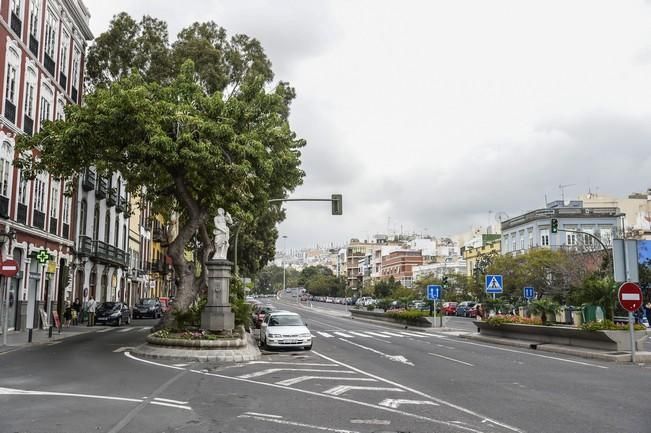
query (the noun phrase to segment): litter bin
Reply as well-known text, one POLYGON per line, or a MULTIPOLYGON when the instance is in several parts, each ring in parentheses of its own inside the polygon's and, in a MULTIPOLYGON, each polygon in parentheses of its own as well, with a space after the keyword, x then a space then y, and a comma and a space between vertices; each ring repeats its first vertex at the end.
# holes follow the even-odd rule
POLYGON ((577 309, 572 312, 573 324, 578 327, 579 325, 580 327, 583 322, 582 319, 582 311, 581 309, 577 309))
POLYGON ((582 306, 583 314, 583 322, 593 322, 597 321, 596 312, 597 306, 589 304, 585 304, 582 306))
POLYGON ((574 307, 572 306, 565 306, 567 307, 563 307, 562 312, 563 312, 562 317, 563 315, 563 322, 567 324, 571 324, 573 321, 573 317, 572 317, 574 309, 574 307))

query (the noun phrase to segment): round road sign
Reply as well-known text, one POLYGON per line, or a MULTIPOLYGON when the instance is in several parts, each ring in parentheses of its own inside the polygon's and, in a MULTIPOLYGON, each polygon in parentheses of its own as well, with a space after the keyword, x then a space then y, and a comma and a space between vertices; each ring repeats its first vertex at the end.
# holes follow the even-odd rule
POLYGON ((18 266, 19 266, 16 260, 12 259, 8 259, 4 261, 3 261, 0 266, 0 275, 8 277, 14 277, 18 272, 18 266))
POLYGON ((618 298, 620 303, 623 308, 630 312, 633 312, 640 308, 642 304, 642 293, 640 288, 636 283, 626 282, 620 286, 618 293, 618 298))

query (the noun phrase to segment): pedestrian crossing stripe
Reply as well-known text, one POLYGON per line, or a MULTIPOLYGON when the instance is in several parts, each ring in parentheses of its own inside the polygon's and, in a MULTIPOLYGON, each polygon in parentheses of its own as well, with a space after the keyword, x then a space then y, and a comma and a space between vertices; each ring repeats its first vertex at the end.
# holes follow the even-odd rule
POLYGON ((314 331, 313 337, 317 338, 317 335, 326 338, 333 338, 337 337, 348 338, 353 338, 358 337, 367 338, 382 337, 380 338, 402 337, 400 338, 409 337, 416 337, 420 338, 431 337, 441 337, 438 335, 414 332, 398 331, 394 332, 384 331, 333 331, 329 332, 321 331, 314 331))

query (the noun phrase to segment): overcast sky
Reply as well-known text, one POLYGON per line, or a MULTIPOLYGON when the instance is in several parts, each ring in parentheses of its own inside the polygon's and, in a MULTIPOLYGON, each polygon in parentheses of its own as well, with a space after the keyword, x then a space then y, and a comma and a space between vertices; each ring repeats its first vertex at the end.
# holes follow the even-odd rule
POLYGON ((560 184, 574 184, 565 189, 566 200, 589 191, 620 196, 651 187, 651 2, 642 0, 515 0, 381 1, 235 0, 229 1, 183 0, 84 0, 92 15, 91 27, 96 36, 106 29, 112 16, 122 10, 139 19, 145 13, 167 21, 172 38, 184 27, 196 21, 213 20, 231 33, 245 33, 260 40, 271 60, 278 80, 289 81, 298 91, 291 118, 294 129, 309 142, 303 152, 304 184, 291 197, 329 198, 332 193, 344 194, 344 216, 331 216, 329 205, 322 203, 287 203, 288 219, 279 226, 288 248, 340 244, 352 237, 365 239, 388 230, 448 236, 493 222, 498 211, 512 216, 544 206, 545 199, 560 199, 560 184))

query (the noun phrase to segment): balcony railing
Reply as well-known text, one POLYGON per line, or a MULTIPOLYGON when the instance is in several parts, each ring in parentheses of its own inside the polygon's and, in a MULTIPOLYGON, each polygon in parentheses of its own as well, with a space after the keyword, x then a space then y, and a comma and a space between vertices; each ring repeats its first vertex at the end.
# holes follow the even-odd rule
POLYGON ((23 128, 24 132, 28 135, 33 135, 33 127, 34 121, 29 116, 25 115, 24 114, 23 124, 23 128))
POLYGON ((38 54, 39 42, 37 38, 35 38, 30 32, 29 43, 29 49, 32 53, 34 56, 38 57, 39 53, 38 54))
POLYGON ((107 206, 111 207, 116 205, 116 197, 117 193, 115 189, 113 188, 109 188, 108 191, 108 195, 106 200, 107 206))
POLYGON ((121 194, 118 198, 116 206, 116 211, 119 212, 125 212, 127 207, 126 197, 122 195, 121 194))
POLYGON ((97 176, 96 191, 95 193, 97 198, 102 199, 106 197, 108 188, 106 179, 105 179, 101 176, 97 176))
POLYGON ((16 107, 10 100, 6 99, 5 100, 5 117, 10 121, 15 124, 16 118, 16 107))
POLYGON ((27 224, 27 205, 20 203, 18 203, 17 208, 17 214, 16 218, 17 222, 24 224, 27 224))
POLYGON ((11 16, 11 29, 20 37, 22 37, 22 32, 21 34, 22 26, 22 22, 20 18, 12 11, 11 16))
POLYGON ((41 212, 37 210, 33 210, 33 215, 32 226, 36 227, 42 230, 46 229, 45 228, 45 213, 41 212))
POLYGON ((155 261, 151 263, 151 271, 155 273, 159 273, 164 274, 167 270, 167 266, 162 259, 161 260, 155 261))
POLYGON ((93 242, 91 238, 87 236, 80 236, 79 241, 79 254, 85 255, 88 256, 92 256, 93 254, 93 242))
POLYGON ((59 221, 55 218, 50 217, 50 219, 49 232, 54 235, 57 235, 58 222, 59 221))
POLYGON ((154 227, 153 229, 152 238, 154 242, 160 242, 162 243, 167 241, 167 233, 165 229, 160 227, 154 227))
POLYGON ((120 266, 126 266, 128 262, 128 255, 125 251, 118 248, 105 242, 99 241, 93 241, 94 249, 94 256, 100 261, 120 266))
POLYGON ((9 218, 9 199, 8 197, 0 196, 0 217, 9 218))
POLYGON ((55 63, 53 59, 46 53, 45 52, 44 59, 44 65, 47 71, 53 76, 54 76, 55 72, 55 63))
POLYGON ((65 74, 62 72, 60 72, 59 81, 59 83, 63 88, 65 91, 67 83, 67 78, 65 74))
POLYGON ((82 184, 82 188, 86 191, 90 191, 94 189, 95 187, 96 180, 96 176, 95 172, 91 169, 86 169, 83 177, 82 184))

